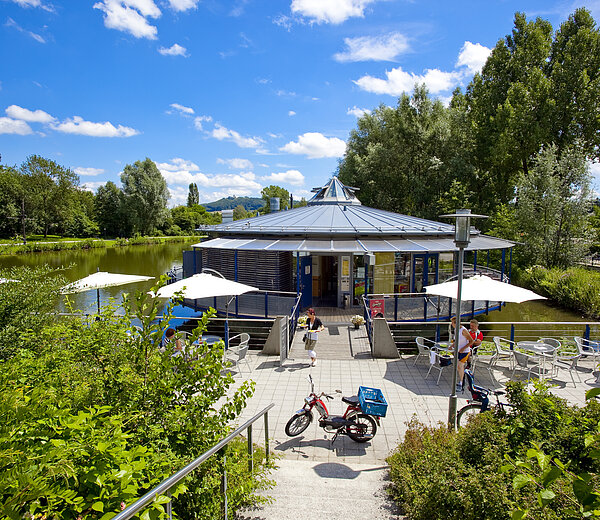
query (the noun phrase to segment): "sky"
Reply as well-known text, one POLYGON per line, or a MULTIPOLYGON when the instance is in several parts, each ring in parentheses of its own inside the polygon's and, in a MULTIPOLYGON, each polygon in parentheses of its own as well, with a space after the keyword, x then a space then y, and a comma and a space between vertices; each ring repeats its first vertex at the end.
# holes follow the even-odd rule
MULTIPOLYGON (((297 199, 310 196, 312 188, 323 185, 335 172, 351 130, 355 128, 358 116, 382 104, 394 106, 402 92, 412 92, 415 83, 425 83, 432 95, 447 103, 455 87, 465 87, 484 62, 494 44, 512 30, 515 11, 549 20, 555 29, 578 7, 586 7, 600 21, 600 0, 578 2, 546 0, 498 1, 319 0, 0 0, 0 164, 18 167, 31 154, 41 155, 77 172, 82 185, 93 191, 109 180, 119 185, 124 166, 149 157, 158 165, 170 189, 170 207, 186 203, 189 183, 197 183, 202 203, 228 196, 260 196, 261 188, 273 184, 286 188, 297 199)), ((592 165, 597 187, 600 176, 598 165, 592 165)))

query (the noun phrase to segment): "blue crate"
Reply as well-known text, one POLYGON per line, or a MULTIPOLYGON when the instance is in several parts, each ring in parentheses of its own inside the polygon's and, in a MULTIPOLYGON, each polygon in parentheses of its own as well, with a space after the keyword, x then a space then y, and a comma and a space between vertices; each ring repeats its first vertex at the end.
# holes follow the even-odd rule
POLYGON ((362 411, 368 414, 382 417, 386 417, 387 408, 388 404, 381 390, 380 389, 361 386, 360 385, 358 393, 359 401, 362 411))

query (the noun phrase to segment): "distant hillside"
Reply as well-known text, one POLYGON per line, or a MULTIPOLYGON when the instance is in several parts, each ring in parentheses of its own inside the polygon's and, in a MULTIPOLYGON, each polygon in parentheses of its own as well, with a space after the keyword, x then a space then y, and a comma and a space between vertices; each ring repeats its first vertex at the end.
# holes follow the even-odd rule
POLYGON ((235 197, 231 197, 223 198, 214 202, 200 204, 203 206, 209 211, 218 211, 226 209, 233 209, 239 205, 243 206, 246 211, 254 211, 264 206, 264 202, 262 198, 252 197, 235 197))

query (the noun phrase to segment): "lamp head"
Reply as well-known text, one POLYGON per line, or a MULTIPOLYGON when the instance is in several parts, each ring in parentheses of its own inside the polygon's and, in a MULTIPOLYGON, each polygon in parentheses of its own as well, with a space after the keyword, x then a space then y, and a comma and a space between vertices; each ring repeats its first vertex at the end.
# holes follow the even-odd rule
POLYGON ((456 219, 454 240, 457 247, 462 248, 466 247, 470 241, 470 222, 471 218, 487 218, 487 216, 483 215, 472 214, 470 209, 459 209, 453 214, 440 215, 443 217, 454 218, 456 219))

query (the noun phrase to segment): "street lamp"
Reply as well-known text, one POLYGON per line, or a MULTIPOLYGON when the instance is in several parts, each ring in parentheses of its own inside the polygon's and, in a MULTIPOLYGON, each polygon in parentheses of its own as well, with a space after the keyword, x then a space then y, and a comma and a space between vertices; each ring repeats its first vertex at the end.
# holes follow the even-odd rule
POLYGON ((440 217, 455 218, 455 235, 454 240, 455 244, 458 248, 458 268, 457 273, 458 279, 455 334, 454 339, 453 362, 453 373, 451 394, 449 398, 448 421, 449 428, 456 429, 456 422, 457 400, 456 390, 458 370, 458 350, 460 330, 461 306, 464 254, 464 250, 468 245, 470 241, 470 218, 486 218, 488 216, 472 214, 470 209, 459 209, 453 214, 442 215, 440 217))

